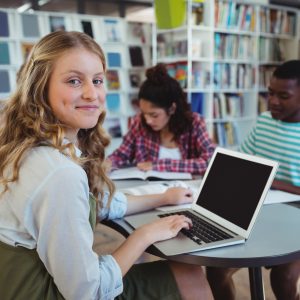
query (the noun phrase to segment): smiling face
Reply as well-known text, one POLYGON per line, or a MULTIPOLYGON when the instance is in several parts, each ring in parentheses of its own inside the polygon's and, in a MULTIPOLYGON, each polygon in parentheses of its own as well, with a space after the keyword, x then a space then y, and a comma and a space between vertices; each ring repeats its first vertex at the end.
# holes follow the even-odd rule
POLYGON ((272 77, 270 82, 268 98, 268 106, 273 118, 279 120, 286 122, 300 122, 300 87, 296 79, 281 79, 274 77, 272 77))
POLYGON ((58 58, 54 66, 49 82, 49 89, 48 96, 49 102, 54 114, 60 122, 66 126, 66 137, 70 140, 75 140, 77 134, 80 129, 86 129, 93 128, 97 124, 99 116, 104 109, 105 97, 105 92, 103 84, 104 76, 103 65, 100 58, 95 54, 83 48, 77 48, 72 50, 68 51, 58 58))
POLYGON ((149 101, 142 99, 140 99, 139 104, 139 106, 145 120, 146 124, 152 128, 152 130, 156 131, 160 131, 168 128, 168 125, 172 112, 169 115, 164 108, 160 108, 154 105, 149 101))

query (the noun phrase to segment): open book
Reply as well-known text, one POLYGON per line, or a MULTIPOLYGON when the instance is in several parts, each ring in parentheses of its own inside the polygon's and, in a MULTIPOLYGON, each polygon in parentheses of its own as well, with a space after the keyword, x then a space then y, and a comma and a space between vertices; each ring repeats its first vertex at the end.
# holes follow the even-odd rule
POLYGON ((126 168, 114 170, 110 173, 109 177, 113 180, 135 179, 148 180, 191 180, 193 176, 189 173, 171 172, 161 172, 152 170, 148 171, 142 171, 140 170, 136 167, 129 167, 131 168, 126 168))
POLYGON ((300 195, 290 193, 278 190, 271 190, 273 189, 269 190, 267 195, 266 196, 264 203, 265 204, 281 203, 290 202, 300 201, 300 195))

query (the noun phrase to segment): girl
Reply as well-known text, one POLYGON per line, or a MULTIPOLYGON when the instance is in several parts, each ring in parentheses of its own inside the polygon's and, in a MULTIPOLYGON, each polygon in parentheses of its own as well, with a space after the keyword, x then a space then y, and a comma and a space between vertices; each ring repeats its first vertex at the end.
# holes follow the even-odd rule
POLYGON ((127 197, 121 193, 114 193, 114 186, 105 173, 104 150, 110 141, 102 128, 105 113, 104 108, 105 94, 103 84, 106 66, 103 51, 90 37, 82 33, 58 31, 45 36, 35 46, 20 75, 16 92, 6 104, 2 113, 0 135, 0 267, 0 283, 1 299, 81 299, 112 299, 120 295, 118 299, 192 299, 211 299, 211 293, 201 268, 163 261, 130 267, 148 246, 157 241, 173 237, 183 228, 189 228, 192 221, 182 216, 167 217, 137 229, 113 254, 99 257, 93 252, 93 230, 97 213, 99 219, 122 217, 127 214, 154 208, 161 205, 191 202, 191 194, 185 189, 169 189, 164 194, 150 195, 142 197, 127 197), (146 284, 145 292, 140 290, 141 284, 146 284))

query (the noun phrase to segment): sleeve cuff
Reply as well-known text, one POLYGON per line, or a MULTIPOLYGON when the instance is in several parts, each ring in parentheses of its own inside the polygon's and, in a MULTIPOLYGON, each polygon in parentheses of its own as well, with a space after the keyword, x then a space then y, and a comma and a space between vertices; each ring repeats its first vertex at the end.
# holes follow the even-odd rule
POLYGON ((100 220, 109 219, 113 219, 122 218, 125 214, 127 210, 127 198, 124 193, 120 192, 116 192, 114 195, 109 207, 107 209, 107 202, 109 194, 108 192, 105 192, 103 199, 103 208, 100 209, 98 213, 100 220))
POLYGON ((123 286, 122 273, 120 268, 118 264, 112 255, 104 255, 99 257, 100 278, 100 282, 99 293, 101 295, 100 300, 109 300, 113 299, 119 295, 123 292, 123 286))

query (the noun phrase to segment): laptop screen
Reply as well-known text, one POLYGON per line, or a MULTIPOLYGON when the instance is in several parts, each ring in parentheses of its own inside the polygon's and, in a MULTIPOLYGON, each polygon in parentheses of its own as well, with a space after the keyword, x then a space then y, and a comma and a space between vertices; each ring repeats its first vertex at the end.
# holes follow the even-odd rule
POLYGON ((197 200, 197 204, 204 208, 246 230, 247 230, 270 175, 272 171, 272 166, 267 165, 257 162, 250 161, 242 158, 235 157, 221 153, 217 153, 197 200))

